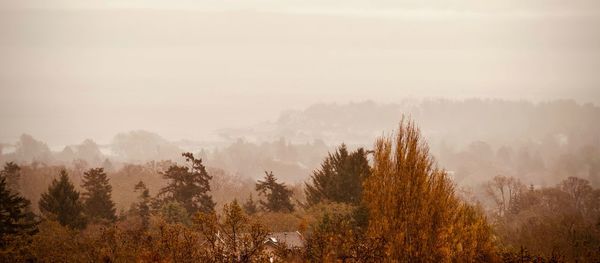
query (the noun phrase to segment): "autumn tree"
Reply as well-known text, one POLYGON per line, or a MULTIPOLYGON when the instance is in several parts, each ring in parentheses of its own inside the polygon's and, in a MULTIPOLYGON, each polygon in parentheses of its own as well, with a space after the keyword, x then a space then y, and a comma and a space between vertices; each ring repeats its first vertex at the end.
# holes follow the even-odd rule
POLYGON ((326 200, 332 202, 358 204, 361 202, 362 188, 362 181, 370 175, 370 167, 367 158, 367 152, 362 148, 352 152, 347 151, 346 145, 342 144, 334 153, 330 153, 322 163, 320 168, 313 172, 311 176, 310 182, 306 184, 305 192, 307 197, 307 201, 310 206, 326 200))
POLYGON ((0 247, 4 247, 4 239, 6 235, 22 233, 32 233, 35 229, 36 224, 35 217, 30 210, 30 201, 11 191, 8 187, 5 176, 1 174, 0 179, 0 247))
POLYGON ((295 209, 291 201, 292 191, 283 183, 278 183, 277 180, 272 172, 265 172, 264 182, 259 180, 256 184, 256 191, 258 191, 259 195, 265 197, 266 201, 260 199, 260 204, 266 211, 275 212, 291 212, 295 209))
POLYGON ((600 189, 594 189, 587 180, 575 177, 570 177, 555 186, 536 188, 532 187, 518 195, 514 203, 520 209, 512 209, 511 213, 507 213, 494 217, 495 232, 504 251, 503 258, 513 258, 523 254, 528 254, 547 259, 560 258, 559 262, 600 262, 600 255, 597 250, 600 246, 600 230, 598 226, 600 215, 600 189))
POLYGON ((388 260, 396 262, 438 262, 461 261, 465 262, 484 261, 492 254, 491 235, 485 228, 487 224, 485 218, 475 214, 470 216, 471 211, 470 206, 460 201, 454 193, 454 189, 445 171, 437 168, 427 146, 421 138, 420 131, 412 121, 405 122, 403 118, 396 135, 378 139, 375 144, 372 174, 365 180, 363 194, 364 201, 369 211, 368 235, 373 238, 382 238, 385 242, 382 252, 388 260))
POLYGON ((115 205, 111 198, 112 192, 112 187, 110 184, 106 174, 102 168, 94 168, 85 172, 84 174, 82 186, 85 190, 83 194, 84 213, 91 219, 98 220, 116 221, 116 212, 115 205))
POLYGON ((210 181, 212 178, 207 172, 205 167, 202 163, 202 159, 196 159, 192 153, 183 153, 188 166, 171 165, 167 171, 163 173, 163 177, 169 181, 168 185, 159 191, 159 196, 163 197, 165 201, 176 201, 182 204, 190 215, 200 212, 209 212, 214 210, 215 203, 209 194, 210 190, 210 181))
POLYGON ((239 262, 253 262, 261 257, 264 249, 264 242, 268 234, 268 230, 262 225, 256 222, 251 222, 237 202, 237 200, 235 200, 229 204, 226 204, 223 209, 225 220, 221 223, 222 235, 226 245, 226 250, 231 255, 230 258, 235 258, 239 259, 239 262))
POLYGON ((269 259, 265 249, 265 241, 269 233, 268 229, 259 222, 250 220, 236 200, 223 206, 223 218, 221 219, 214 213, 198 213, 194 220, 194 224, 205 240, 202 262, 265 262, 269 259))
POLYGON ((155 230, 151 231, 141 255, 139 262, 171 262, 186 263, 209 262, 203 259, 204 244, 206 245, 201 238, 201 235, 188 227, 181 224, 172 224, 159 221, 155 230))
POLYGON ((385 258, 382 247, 384 243, 382 238, 378 237, 371 237, 366 234, 364 222, 357 220, 359 211, 350 206, 346 207, 342 206, 338 208, 336 205, 327 204, 327 210, 316 222, 311 225, 309 234, 306 241, 306 245, 304 249, 306 260, 310 262, 382 262, 385 258))
POLYGON ((66 170, 61 170, 59 179, 54 179, 48 189, 46 193, 43 193, 39 202, 39 209, 46 218, 57 220, 61 225, 73 228, 83 228, 86 223, 83 213, 84 209, 81 201, 79 192, 75 190, 74 186, 69 179, 66 170))
POLYGON ((33 236, 33 240, 31 242, 29 254, 30 252, 34 258, 33 262, 83 262, 85 257, 78 234, 79 231, 55 221, 43 221, 40 225, 40 232, 33 236))

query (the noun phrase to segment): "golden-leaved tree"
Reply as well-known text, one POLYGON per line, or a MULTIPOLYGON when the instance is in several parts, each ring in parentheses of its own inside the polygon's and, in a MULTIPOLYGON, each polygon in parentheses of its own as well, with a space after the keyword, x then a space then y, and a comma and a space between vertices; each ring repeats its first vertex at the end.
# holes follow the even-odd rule
POLYGON ((243 211, 236 199, 234 201, 223 206, 223 218, 219 218, 216 213, 197 213, 194 219, 194 225, 201 238, 201 244, 198 258, 200 262, 228 262, 237 263, 268 262, 269 255, 266 250, 266 241, 269 234, 268 228, 259 222, 250 219, 243 211))
POLYGON ((476 208, 460 200, 455 194, 453 185, 445 171, 436 167, 433 157, 429 153, 428 147, 420 135, 420 131, 412 121, 407 121, 403 119, 396 134, 389 137, 382 137, 376 141, 374 152, 372 174, 364 181, 363 199, 370 215, 367 233, 371 237, 381 238, 385 243, 382 252, 387 260, 393 262, 446 262, 457 261, 462 262, 493 261, 493 248, 491 231, 482 213, 476 208))

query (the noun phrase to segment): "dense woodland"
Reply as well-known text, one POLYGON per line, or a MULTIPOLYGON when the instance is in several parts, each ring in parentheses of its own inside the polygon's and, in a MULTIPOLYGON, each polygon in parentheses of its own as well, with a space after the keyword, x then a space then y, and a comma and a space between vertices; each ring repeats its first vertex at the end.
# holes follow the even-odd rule
POLYGON ((523 183, 518 177, 498 175, 479 185, 477 192, 459 187, 447 170, 439 166, 415 122, 402 120, 394 133, 378 137, 370 149, 358 148, 354 150, 343 144, 330 151, 304 182, 294 185, 282 181, 277 173, 268 170, 257 180, 230 174, 221 169, 207 168, 200 156, 186 152, 181 155, 182 161, 164 161, 122 165, 117 169, 108 161, 102 161, 98 167, 89 167, 84 160, 68 166, 36 162, 28 164, 5 163, 0 180, 1 262, 263 262, 267 260, 282 262, 594 262, 600 261, 600 191, 586 178, 566 176, 556 185, 542 186, 523 183), (302 237, 302 244, 294 246, 268 242, 270 235, 281 232, 296 232, 302 237))

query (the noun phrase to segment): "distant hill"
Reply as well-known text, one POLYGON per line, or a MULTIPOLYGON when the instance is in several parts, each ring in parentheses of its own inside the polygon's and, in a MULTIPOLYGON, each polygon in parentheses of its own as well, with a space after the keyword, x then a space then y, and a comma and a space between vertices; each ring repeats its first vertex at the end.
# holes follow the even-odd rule
POLYGON ((588 179, 595 184, 600 184, 600 162, 598 153, 600 148, 600 107, 590 104, 581 104, 568 100, 535 103, 522 101, 486 100, 481 99, 453 100, 440 100, 407 101, 394 104, 381 104, 370 101, 344 104, 315 104, 303 110, 288 111, 283 113, 275 120, 251 126, 217 130, 222 139, 217 142, 199 142, 187 140, 172 142, 157 134, 146 131, 132 131, 116 135, 110 144, 100 146, 90 139, 79 144, 67 146, 60 152, 52 152, 46 144, 28 135, 22 135, 18 142, 3 145, 0 161, 56 163, 70 165, 76 160, 83 160, 92 166, 102 165, 107 158, 114 163, 143 163, 155 160, 168 160, 181 161, 181 151, 191 151, 202 157, 209 166, 223 169, 233 174, 249 178, 259 178, 264 171, 272 171, 285 181, 294 182, 305 180, 331 149, 344 142, 352 148, 361 147, 371 148, 374 141, 379 136, 391 133, 397 126, 403 115, 412 119, 419 125, 439 165, 451 171, 457 182, 463 184, 472 184, 484 181, 498 174, 510 175, 526 179, 535 184, 552 183, 554 178, 576 175, 588 179))

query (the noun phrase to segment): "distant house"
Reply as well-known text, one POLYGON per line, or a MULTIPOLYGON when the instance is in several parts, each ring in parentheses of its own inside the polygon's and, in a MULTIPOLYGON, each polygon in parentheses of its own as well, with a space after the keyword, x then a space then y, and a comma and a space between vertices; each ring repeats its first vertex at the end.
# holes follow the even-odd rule
POLYGON ((270 256, 270 261, 274 262, 276 258, 281 255, 277 252, 284 251, 291 251, 292 253, 304 248, 305 240, 301 233, 297 231, 293 232, 279 232, 271 233, 267 238, 265 242, 266 247, 266 251, 270 256))
MULTIPOLYGON (((301 233, 297 231, 293 232, 277 232, 269 234, 263 243, 266 254, 269 255, 270 262, 273 262, 277 259, 281 259, 284 255, 286 260, 289 262, 302 262, 299 253, 305 244, 305 240, 301 233)), ((220 232, 215 233, 215 244, 219 246, 228 247, 220 232)), ((238 245, 242 245, 242 241, 241 237, 249 235, 246 233, 240 233, 238 237, 238 245)), ((204 240, 200 245, 205 245, 208 241, 204 240)), ((228 255, 224 254, 222 255, 226 257, 228 255)))

